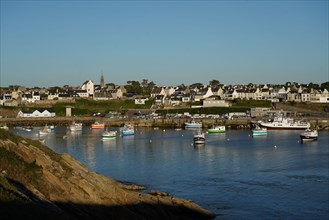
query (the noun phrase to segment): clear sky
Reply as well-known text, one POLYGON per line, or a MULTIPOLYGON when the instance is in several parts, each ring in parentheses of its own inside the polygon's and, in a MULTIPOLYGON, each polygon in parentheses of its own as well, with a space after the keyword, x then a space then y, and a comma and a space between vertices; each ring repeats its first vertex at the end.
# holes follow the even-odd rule
POLYGON ((278 84, 287 82, 314 83, 328 82, 328 1, 305 0, 283 1, 111 1, 1 1, 1 65, 0 86, 17 85, 46 87, 68 85, 77 86, 90 79, 99 84, 101 72, 103 72, 106 83, 126 84, 129 80, 141 81, 147 79, 159 85, 178 85, 183 83, 187 85, 198 82, 207 83, 214 79, 226 84, 271 83, 278 84))

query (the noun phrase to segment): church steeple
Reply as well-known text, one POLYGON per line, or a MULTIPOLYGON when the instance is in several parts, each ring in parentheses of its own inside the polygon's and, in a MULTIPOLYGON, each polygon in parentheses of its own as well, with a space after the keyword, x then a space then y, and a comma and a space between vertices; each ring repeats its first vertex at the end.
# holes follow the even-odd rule
POLYGON ((101 72, 100 85, 102 89, 104 86, 104 79, 103 72, 101 72))

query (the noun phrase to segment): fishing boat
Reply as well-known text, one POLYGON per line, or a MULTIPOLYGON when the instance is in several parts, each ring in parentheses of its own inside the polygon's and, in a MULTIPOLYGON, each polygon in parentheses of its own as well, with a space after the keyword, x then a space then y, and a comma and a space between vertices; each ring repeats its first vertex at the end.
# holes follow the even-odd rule
POLYGON ((267 120, 269 121, 260 121, 259 124, 263 127, 267 128, 268 129, 292 129, 290 130, 297 129, 304 129, 304 130, 310 127, 310 123, 308 122, 303 121, 299 120, 295 121, 294 119, 287 117, 280 116, 267 120))
POLYGON ((122 127, 121 126, 120 131, 122 136, 125 136, 134 135, 135 131, 134 133, 134 126, 130 125, 126 125, 122 127))
POLYGON ((265 127, 261 127, 257 124, 252 130, 252 136, 262 136, 267 135, 267 128, 265 127))
POLYGON ((104 129, 105 128, 105 124, 104 123, 94 122, 96 123, 91 124, 91 128, 94 129, 104 129))
POLYGON ((313 129, 314 130, 310 129, 306 129, 305 131, 300 134, 301 142, 310 141, 314 141, 318 139, 318 134, 317 130, 313 129))
POLYGON ((82 123, 78 123, 74 122, 69 126, 70 131, 81 131, 82 129, 82 123))
POLYGON ((107 131, 107 130, 103 132, 102 135, 102 140, 108 140, 116 138, 117 132, 118 131, 107 131))
POLYGON ((205 134, 200 131, 198 133, 194 135, 193 142, 194 140, 194 145, 200 145, 205 144, 205 134))
POLYGON ((192 122, 185 122, 185 128, 201 128, 202 127, 202 123, 200 122, 190 121, 192 122))
POLYGON ((208 129, 208 132, 209 134, 214 133, 224 133, 226 129, 225 126, 212 126, 212 127, 208 129))

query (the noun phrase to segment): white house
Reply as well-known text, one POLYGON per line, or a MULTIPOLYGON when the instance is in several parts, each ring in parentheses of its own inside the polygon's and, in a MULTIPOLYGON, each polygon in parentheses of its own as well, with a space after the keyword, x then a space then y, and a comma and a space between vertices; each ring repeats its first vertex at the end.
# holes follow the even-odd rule
POLYGON ((182 97, 182 102, 187 103, 191 101, 191 95, 189 92, 188 94, 184 94, 182 97))
POLYGON ((22 102, 35 103, 36 101, 40 101, 40 93, 38 92, 34 92, 30 93, 22 94, 22 102))
POLYGON ((166 93, 164 88, 162 87, 157 87, 153 89, 151 93, 151 97, 154 98, 159 95, 164 96, 166 96, 166 93))
POLYGON ((40 101, 40 93, 38 92, 32 92, 32 96, 33 102, 40 101))
POLYGON ((84 98, 88 98, 88 94, 89 95, 87 91, 88 90, 76 90, 76 94, 77 93, 79 97, 84 98))
POLYGON ((81 87, 82 90, 86 90, 88 94, 88 96, 93 96, 94 94, 94 84, 92 80, 87 80, 86 83, 85 81, 81 87))
POLYGON ((51 112, 47 110, 45 110, 41 112, 37 110, 36 110, 32 112, 30 111, 19 111, 18 116, 17 114, 17 118, 28 117, 55 117, 56 115, 56 113, 55 112, 51 112))
POLYGON ((32 97, 32 94, 28 93, 26 94, 22 94, 22 95, 21 99, 22 97, 22 102, 33 103, 34 101, 32 97))
POLYGON ((204 100, 203 103, 203 107, 229 107, 230 105, 229 103, 224 100, 204 100))
POLYGON ((211 87, 208 87, 208 89, 201 90, 198 92, 196 94, 194 98, 195 101, 199 101, 207 98, 215 94, 212 91, 211 87))
POLYGON ((135 99, 135 104, 137 104, 144 105, 147 100, 150 100, 147 98, 137 98, 139 99, 135 99))
POLYGON ((305 92, 304 90, 301 94, 301 102, 310 102, 311 100, 311 96, 310 92, 305 90, 305 92))
POLYGON ((167 87, 165 90, 165 94, 166 96, 170 96, 175 93, 176 90, 172 87, 167 87))

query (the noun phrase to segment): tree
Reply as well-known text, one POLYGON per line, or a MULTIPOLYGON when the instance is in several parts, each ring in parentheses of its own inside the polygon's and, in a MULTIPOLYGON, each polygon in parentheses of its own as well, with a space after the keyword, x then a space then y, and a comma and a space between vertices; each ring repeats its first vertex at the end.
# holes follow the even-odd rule
POLYGON ((190 84, 190 88, 198 88, 199 89, 203 87, 203 84, 201 83, 195 83, 191 85, 190 84))
POLYGON ((209 82, 210 87, 213 89, 218 89, 220 85, 220 82, 217 80, 213 80, 209 82))
POLYGON ((143 88, 146 88, 148 85, 148 80, 147 79, 143 79, 141 84, 143 88))
POLYGON ((144 88, 144 94, 150 95, 151 91, 155 88, 156 84, 152 81, 149 83, 148 83, 146 88, 144 88))
POLYGON ((125 85, 125 89, 127 90, 127 93, 141 95, 143 93, 143 89, 138 81, 127 81, 128 85, 125 85))
POLYGON ((319 87, 319 84, 315 84, 311 82, 310 82, 308 86, 308 88, 319 89, 320 85, 319 87))
POLYGON ((322 89, 327 89, 329 92, 329 80, 328 82, 322 83, 320 87, 322 89))

